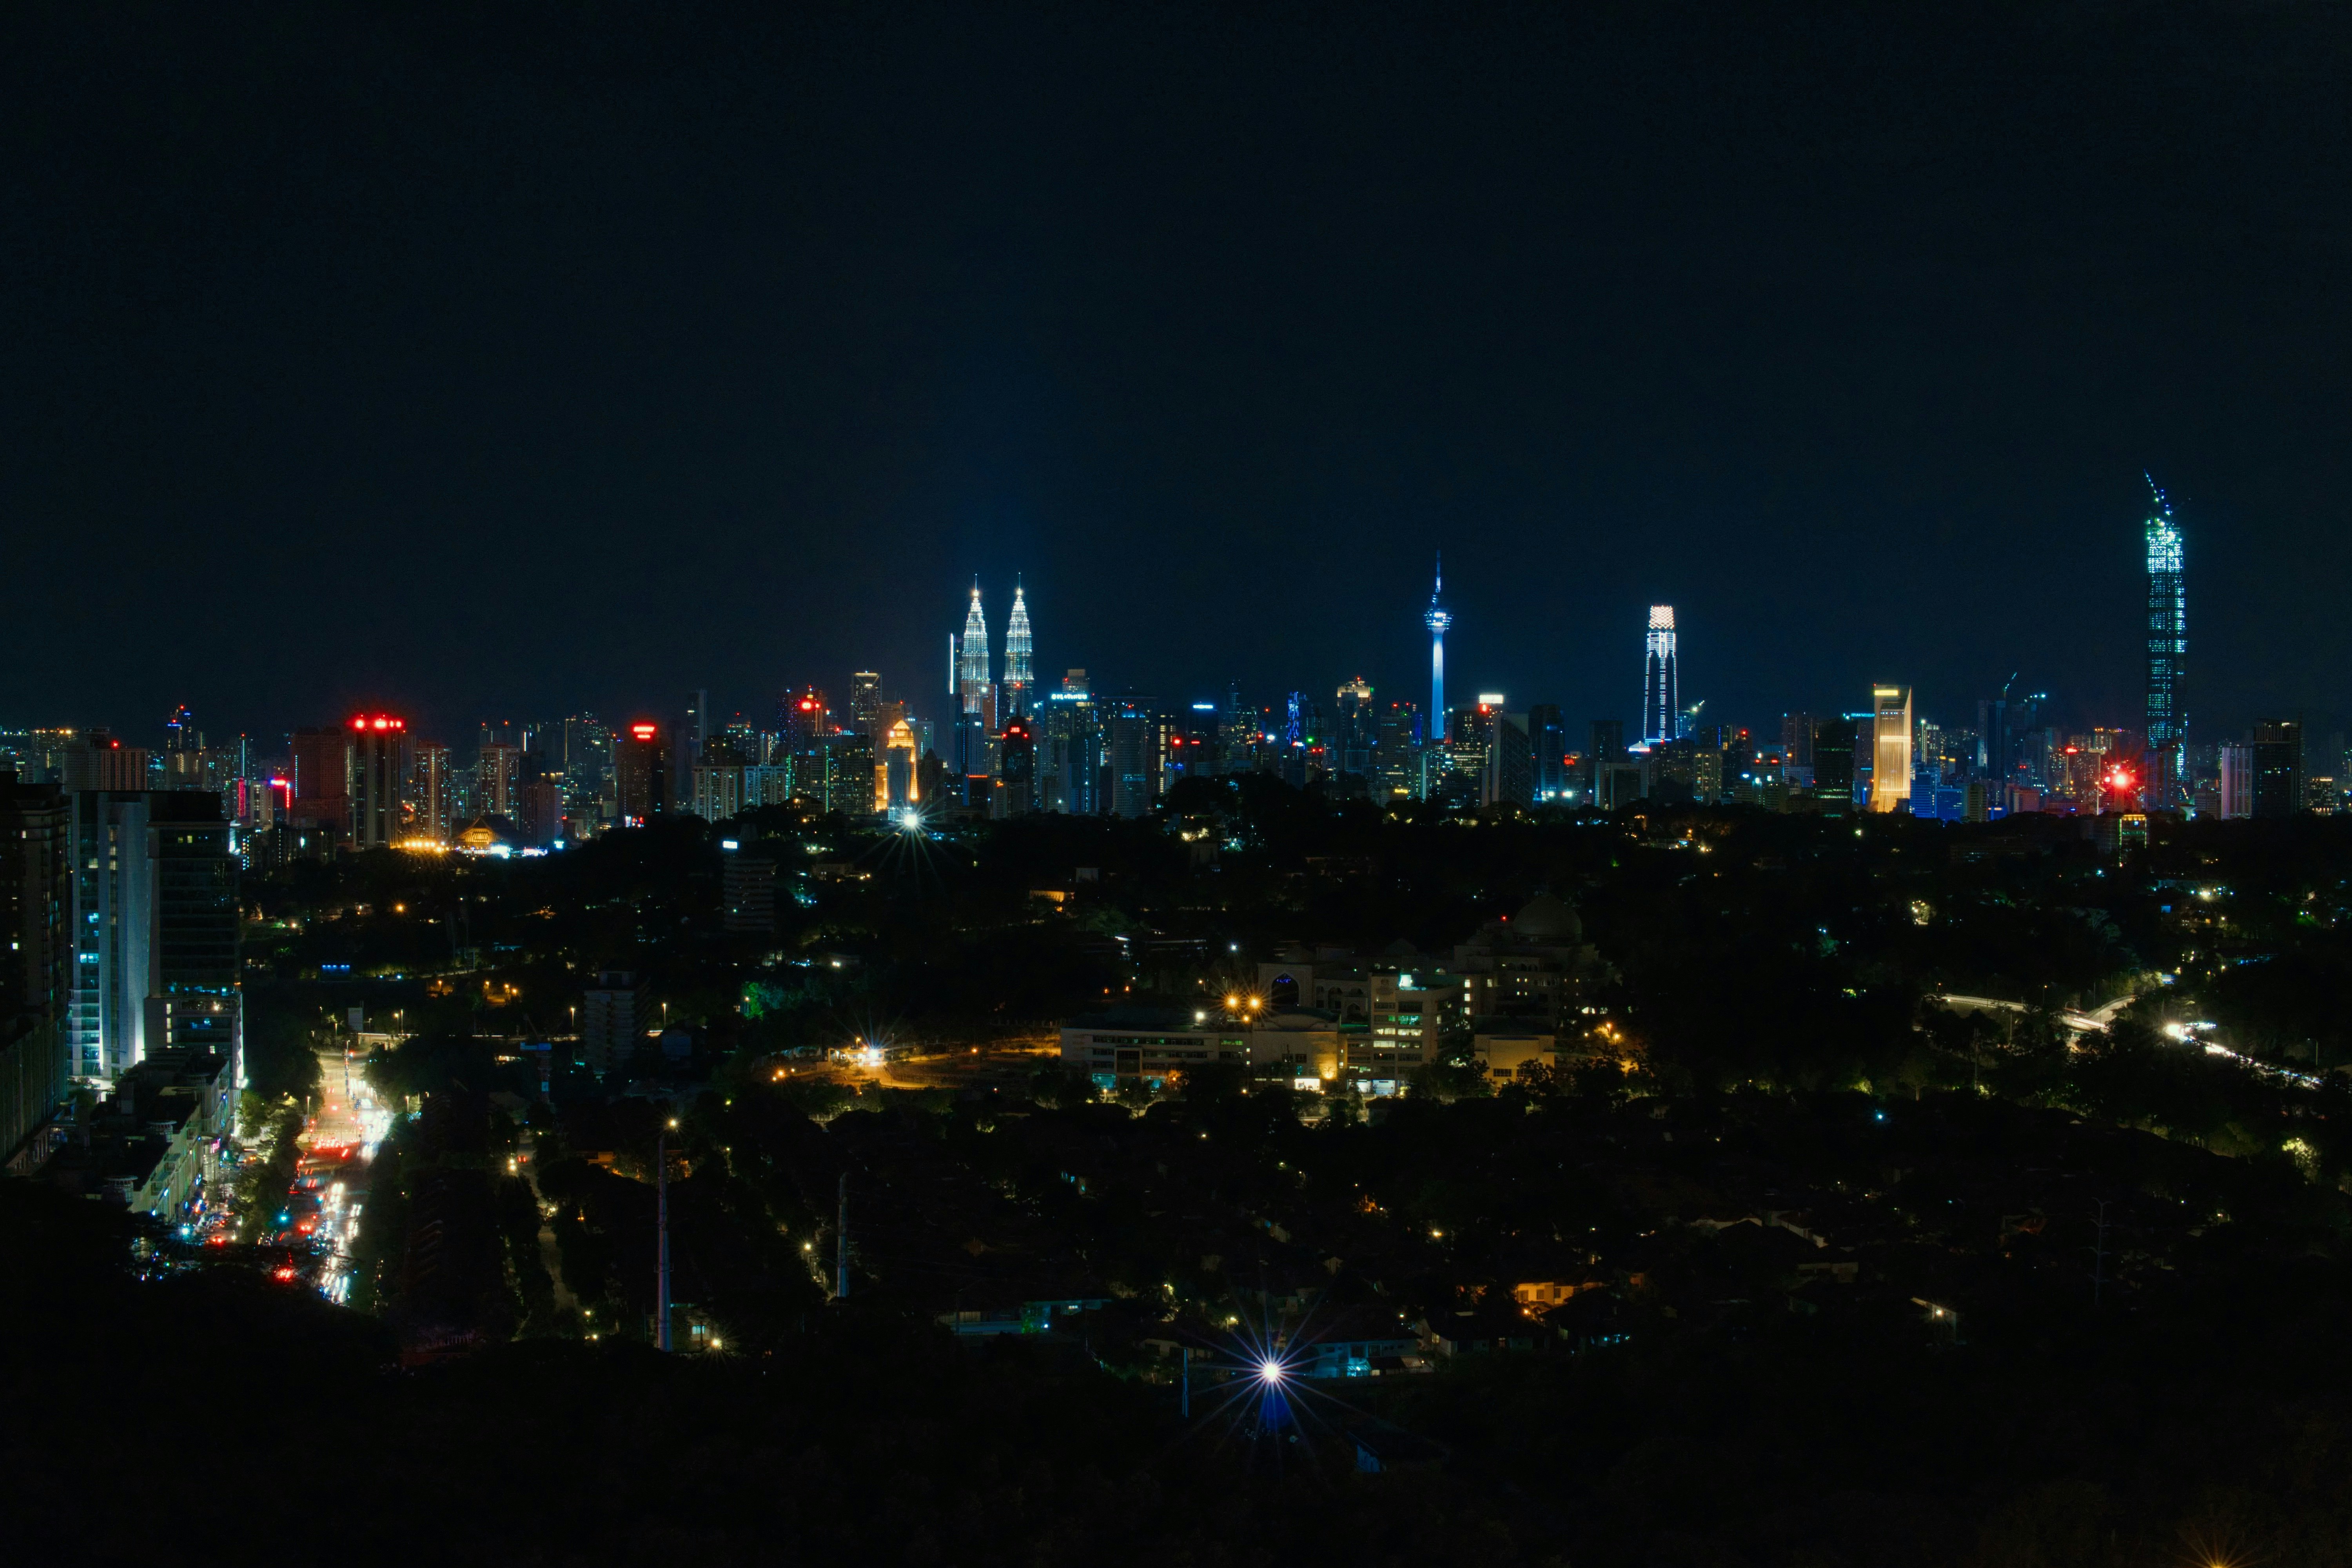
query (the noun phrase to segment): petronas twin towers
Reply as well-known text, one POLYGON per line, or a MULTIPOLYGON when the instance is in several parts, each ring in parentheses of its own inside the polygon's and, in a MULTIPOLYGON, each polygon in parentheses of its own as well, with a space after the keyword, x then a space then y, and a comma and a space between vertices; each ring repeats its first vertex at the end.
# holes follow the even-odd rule
POLYGON ((1001 692, 992 680, 989 636, 980 584, 975 578, 963 632, 950 637, 950 691, 958 697, 962 713, 982 715, 992 730, 1013 718, 1031 716, 1034 691, 1032 630, 1022 588, 1017 581, 1005 634, 1004 674, 1001 692))

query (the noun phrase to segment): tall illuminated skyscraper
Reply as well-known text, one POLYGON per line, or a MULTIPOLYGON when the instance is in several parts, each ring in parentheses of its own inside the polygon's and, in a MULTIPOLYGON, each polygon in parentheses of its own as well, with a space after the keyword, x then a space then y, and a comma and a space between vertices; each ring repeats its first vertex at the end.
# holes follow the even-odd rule
POLYGON ((1028 717, 1032 711, 1034 685, 1031 627, 1022 586, 1016 578, 1016 588, 1007 626, 1002 712, 1006 719, 1028 717))
POLYGON ((1651 605, 1645 642, 1644 693, 1641 736, 1643 746, 1654 745, 1675 739, 1678 710, 1678 654, 1675 611, 1670 605, 1651 605))
POLYGON ((985 710, 990 683, 990 653, 980 585, 975 578, 965 626, 960 637, 951 639, 955 679, 952 689, 960 700, 961 712, 979 714, 985 710))
POLYGON ((2148 596, 2147 655, 2146 738, 2152 771, 2144 797, 2149 805, 2170 808, 2181 805, 2186 795, 2186 733, 2188 725, 2181 689, 2185 660, 2186 626, 2182 539, 2165 493, 2148 479, 2152 503, 2145 526, 2148 596))
POLYGON ((1906 811, 1912 792, 1914 763, 1914 720, 1911 688, 1889 683, 1873 687, 1874 749, 1871 791, 1867 810, 1882 813, 1906 811))
POLYGON ((1436 557, 1432 597, 1423 622, 1433 635, 1433 692, 1430 714, 1430 732, 1433 742, 1442 737, 1447 721, 1444 697, 1444 638, 1453 618, 1451 613, 1442 606, 1442 552, 1436 557))

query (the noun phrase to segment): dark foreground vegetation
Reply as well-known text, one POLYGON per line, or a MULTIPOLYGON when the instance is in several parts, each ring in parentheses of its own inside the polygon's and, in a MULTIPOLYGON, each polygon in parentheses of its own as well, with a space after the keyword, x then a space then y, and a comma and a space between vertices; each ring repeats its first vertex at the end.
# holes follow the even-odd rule
POLYGON ((366 856, 263 882, 253 935, 255 1080, 273 1104, 316 1091, 315 1047, 352 1005, 404 1013, 409 1040, 362 1068, 404 1115, 356 1188, 365 1202, 349 1310, 331 1309, 234 1249, 190 1259, 91 1205, 25 1186, 0 1187, 10 1424, 0 1500, 30 1560, 151 1561, 195 1520, 235 1519, 239 1557, 346 1563, 1066 1564, 1949 1564, 1953 1568, 2352 1563, 2352 835, 2340 821, 2158 826, 2149 847, 2120 855, 2064 820, 1978 826, 1703 813, 1473 821, 1328 803, 1256 780, 1175 797, 1164 823, 1021 822, 914 838, 766 812, 727 831, 781 867, 773 931, 723 929, 718 835, 689 820, 529 865, 463 866, 366 856), (1255 982, 1253 958, 1290 945, 1442 953, 1546 892, 1574 907, 1591 949, 1551 1068, 1497 1086, 1454 1051, 1391 1100, 1318 1093, 1227 1067, 1110 1089, 1033 1055, 909 1091, 841 1081, 812 1054, 849 1036, 892 1034, 956 1056, 1115 999, 1165 1005, 1255 982), (638 971, 682 1049, 647 1047, 604 1081, 526 1052, 599 971, 638 971), (1219 1369, 1367 1331, 1414 1347, 1272 1406, 1219 1369), (648 1349, 656 1138, 667 1168, 675 1327, 692 1354, 648 1349), (1087 1301, 1028 1333, 956 1340, 941 1321, 1034 1306, 1087 1301), (97 1511, 79 1501, 93 1467, 137 1475, 137 1506, 97 1511), (848 1300, 833 1300, 842 1178, 851 1192, 848 1300), (1205 1350, 1182 1416, 1176 1346, 1205 1350))

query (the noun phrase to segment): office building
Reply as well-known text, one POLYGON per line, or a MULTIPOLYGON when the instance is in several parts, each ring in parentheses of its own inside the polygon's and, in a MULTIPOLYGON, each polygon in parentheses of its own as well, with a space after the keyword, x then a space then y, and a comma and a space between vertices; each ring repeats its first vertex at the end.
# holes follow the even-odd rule
POLYGON ((877 672, 861 671, 852 673, 850 700, 851 727, 858 734, 874 735, 883 724, 882 714, 884 704, 881 690, 881 678, 877 672))
POLYGON ((1528 714, 1502 710, 1499 697, 1495 707, 1486 710, 1490 721, 1486 729, 1486 764, 1481 791, 1481 805, 1531 805, 1535 799, 1535 763, 1528 714))
POLYGON ((1107 745, 1110 772, 1109 808, 1113 816, 1137 819, 1150 813, 1158 793, 1156 728, 1148 701, 1128 695, 1113 700, 1108 709, 1107 745))
POLYGON ((1574 797, 1573 783, 1568 775, 1569 747, 1566 726, 1559 707, 1552 704, 1535 704, 1528 710, 1527 721, 1531 754, 1533 799, 1537 805, 1563 804, 1574 797))
POLYGON ((1037 807, 1037 740, 1027 720, 1017 717, 1008 721, 999 739, 1000 771, 990 802, 991 817, 1001 818, 1024 815, 1037 807))
POLYGON ((351 817, 351 845, 360 849, 390 847, 402 837, 402 781, 406 770, 403 754, 407 741, 404 719, 376 712, 354 716, 349 722, 348 773, 351 817))
POLYGON ((670 743, 658 724, 648 720, 632 722, 615 748, 614 765, 619 826, 640 826, 670 810, 670 743))
POLYGON ((314 841, 322 851, 341 843, 350 828, 350 731, 338 725, 299 728, 291 737, 292 778, 289 821, 316 837, 314 841))
POLYGON ((1611 765, 1625 763, 1628 760, 1622 720, 1596 719, 1589 721, 1587 748, 1583 758, 1585 773, 1582 782, 1589 799, 1595 804, 1602 803, 1601 770, 1611 765))
POLYGON ((2257 817, 2273 818, 2293 816, 2305 807, 2304 735, 2301 721, 2283 720, 2259 723, 2254 727, 2250 746, 2252 776, 2251 815, 2257 817))
POLYGON ((1016 577, 1016 586, 1006 633, 1003 690, 999 717, 1005 720, 1016 718, 1026 719, 1032 715, 1034 697, 1032 630, 1023 587, 1016 577))
POLYGON ((144 1054, 171 1051, 218 1057, 235 1067, 242 1060, 240 866, 231 848, 231 826, 221 811, 219 798, 210 791, 169 791, 150 796, 148 846, 153 928, 143 1042, 144 1054))
POLYGON ((16 773, 0 770, 0 941, 6 944, 0 952, 0 1170, 24 1174, 47 1152, 43 1130, 68 1090, 70 1071, 67 1030, 74 963, 68 852, 71 820, 69 802, 57 784, 20 782, 16 773))
POLYGON ((1647 747, 1675 738, 1679 705, 1677 632, 1672 605, 1652 605, 1645 639, 1643 716, 1640 730, 1640 744, 1647 747))
POLYGON ((2182 540, 2166 496, 2150 479, 2151 505, 2144 528, 2148 589, 2145 738, 2150 764, 2145 796, 2150 806, 2171 810, 2185 805, 2188 797, 2186 754, 2188 722, 2183 699, 2186 648, 2186 619, 2182 540))
POLYGON ((1882 684, 1873 687, 1874 720, 1870 792, 1866 809, 1879 814, 1907 811, 1913 783, 1913 749, 1914 729, 1911 689, 1906 686, 1882 684))
POLYGON ((1103 808, 1099 774, 1102 751, 1102 721, 1087 688, 1086 670, 1071 669, 1058 690, 1048 695, 1045 706, 1044 749, 1038 768, 1041 804, 1045 810, 1078 816, 1100 815, 1103 808))
POLYGON ((1431 714, 1433 721, 1441 721, 1447 711, 1445 704, 1444 642, 1453 616, 1442 605, 1442 553, 1435 557, 1433 591, 1423 621, 1433 637, 1431 714))
POLYGON ((1856 755, 1861 744, 1862 725, 1853 715, 1820 719, 1814 723, 1812 742, 1814 797, 1825 811, 1838 815, 1851 811, 1856 803, 1856 755))

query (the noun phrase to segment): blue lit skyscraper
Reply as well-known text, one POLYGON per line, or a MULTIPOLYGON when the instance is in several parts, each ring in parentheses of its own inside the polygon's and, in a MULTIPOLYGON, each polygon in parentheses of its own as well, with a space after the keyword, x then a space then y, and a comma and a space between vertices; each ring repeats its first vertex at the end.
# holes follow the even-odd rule
POLYGON ((2151 507, 2144 527, 2148 583, 2148 610, 2147 628, 2146 739, 2153 775, 2146 781, 2145 798, 2148 805, 2169 808, 2180 805, 2185 795, 2187 718, 2181 690, 2186 646, 2185 592, 2182 540, 2165 494, 2149 478, 2151 507))
POLYGON ((1444 638, 1453 618, 1451 613, 1442 606, 1442 552, 1436 559, 1432 597, 1423 622, 1433 635, 1433 683, 1429 726, 1430 738, 1433 743, 1444 736, 1447 721, 1444 696, 1444 638))
POLYGON ((1641 736, 1643 746, 1655 745, 1675 738, 1678 714, 1678 654, 1675 613, 1672 605, 1651 605, 1645 644, 1644 693, 1641 736))

